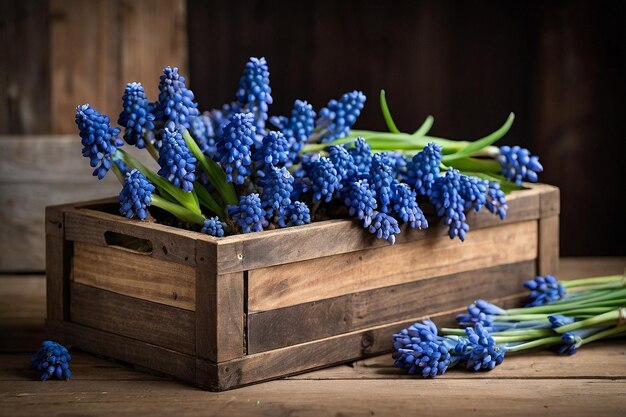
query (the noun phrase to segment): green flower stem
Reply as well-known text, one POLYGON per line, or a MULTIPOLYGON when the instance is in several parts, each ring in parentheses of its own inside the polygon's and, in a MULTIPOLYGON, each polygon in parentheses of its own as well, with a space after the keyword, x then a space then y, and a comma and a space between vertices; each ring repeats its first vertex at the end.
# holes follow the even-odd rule
POLYGON ((111 165, 111 168, 114 174, 122 186, 124 186, 125 182, 125 178, 123 173, 121 172, 119 168, 115 163, 114 161, 111 165))
POLYGON ((214 161, 210 158, 206 157, 202 152, 195 141, 186 129, 183 133, 183 137, 187 145, 194 155, 207 175, 211 183, 216 189, 228 206, 229 205, 235 205, 239 202, 233 184, 226 181, 226 176, 222 168, 214 161))
POLYGON ((199 199, 201 205, 207 208, 213 212, 218 215, 223 222, 226 218, 226 212, 206 189, 201 183, 195 182, 194 185, 194 189, 199 199))
MULTIPOLYGON (((509 337, 513 337, 518 340, 509 340, 514 341, 526 340, 531 338, 544 337, 554 335, 554 332, 550 329, 516 329, 500 332, 494 332, 489 334, 495 339, 497 337, 504 338, 509 337)), ((449 336, 466 336, 466 333, 464 329, 442 328, 440 331, 442 335, 449 336)))
POLYGON ((552 336, 538 339, 525 343, 515 346, 505 346, 506 351, 511 353, 518 352, 538 347, 562 343, 562 340, 560 336, 552 336))
POLYGON ((617 322, 619 318, 620 309, 614 309, 614 310, 592 317, 588 319, 576 322, 559 327, 555 329, 556 332, 561 334, 570 331, 582 328, 598 326, 604 324, 613 324, 617 322))
POLYGON ((621 326, 617 326, 594 334, 586 338, 584 338, 580 344, 581 346, 588 343, 601 339, 610 337, 619 336, 626 334, 626 324, 621 326))
POLYGON ((384 119, 389 130, 394 133, 401 133, 395 124, 390 113, 386 100, 385 95, 385 91, 381 89, 380 94, 380 105, 383 115, 384 119))
POLYGON ((169 182, 152 171, 132 156, 119 148, 116 152, 120 152, 126 164, 133 168, 137 169, 153 183, 158 188, 165 191, 174 198, 182 205, 191 211, 197 214, 202 214, 195 193, 188 193, 176 187, 169 182))
POLYGON ((617 283, 626 284, 626 276, 622 274, 623 275, 615 275, 599 277, 587 278, 580 279, 574 280, 561 281, 560 283, 566 288, 570 288, 602 284, 617 283))
POLYGON ((511 309, 506 310, 507 314, 511 315, 520 314, 547 313, 554 313, 563 310, 563 306, 567 305, 567 307, 577 307, 583 305, 597 302, 614 300, 626 298, 626 289, 615 291, 610 291, 605 295, 600 295, 595 297, 591 297, 581 300, 574 298, 568 303, 550 304, 541 306, 511 309))
POLYGON ((153 193, 152 197, 152 201, 151 205, 158 207, 170 213, 175 216, 179 219, 194 224, 203 225, 205 218, 200 214, 195 213, 180 205, 170 202, 163 198, 153 193))
POLYGON ((450 166, 461 171, 475 171, 485 173, 497 173, 501 171, 502 167, 499 162, 493 159, 483 159, 471 158, 467 157, 469 158, 464 158, 453 160, 449 162, 449 166, 450 166))
POLYGON ((148 152, 152 157, 154 160, 158 162, 159 158, 159 152, 154 145, 153 141, 145 140, 146 147, 145 145, 145 147, 148 152))

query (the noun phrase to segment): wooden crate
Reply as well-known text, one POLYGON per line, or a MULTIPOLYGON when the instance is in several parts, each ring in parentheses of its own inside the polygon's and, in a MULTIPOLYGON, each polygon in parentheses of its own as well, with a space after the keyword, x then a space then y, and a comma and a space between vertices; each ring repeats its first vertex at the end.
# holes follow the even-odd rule
POLYGON ((472 229, 465 243, 447 238, 447 227, 433 223, 428 231, 405 230, 393 246, 376 239, 352 220, 331 220, 298 227, 218 238, 154 223, 129 220, 115 214, 118 205, 112 200, 48 207, 46 212, 47 268, 47 329, 50 336, 77 348, 160 372, 208 389, 220 391, 391 351, 391 334, 421 317, 432 317, 444 324, 476 297, 493 299, 520 292, 521 282, 537 274, 556 273, 558 261, 559 190, 548 185, 534 185, 531 189, 511 193, 506 222, 488 213, 473 213, 468 215, 472 229))

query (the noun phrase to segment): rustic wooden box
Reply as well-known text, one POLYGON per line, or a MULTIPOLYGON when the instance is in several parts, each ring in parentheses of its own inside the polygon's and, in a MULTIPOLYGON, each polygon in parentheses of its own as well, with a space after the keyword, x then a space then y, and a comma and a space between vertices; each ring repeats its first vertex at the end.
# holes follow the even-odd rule
POLYGON ((472 230, 465 243, 447 238, 447 228, 433 223, 428 231, 405 231, 394 246, 376 239, 352 220, 333 220, 297 227, 218 239, 159 224, 129 220, 115 214, 117 203, 113 200, 48 207, 46 212, 47 270, 47 329, 50 336, 83 350, 157 371, 211 390, 224 390, 390 351, 392 333, 418 319, 429 316, 444 322, 476 297, 494 299, 519 292, 521 282, 537 274, 555 273, 558 266, 558 237, 559 189, 542 184, 510 194, 508 217, 505 222, 488 213, 469 214, 472 230))

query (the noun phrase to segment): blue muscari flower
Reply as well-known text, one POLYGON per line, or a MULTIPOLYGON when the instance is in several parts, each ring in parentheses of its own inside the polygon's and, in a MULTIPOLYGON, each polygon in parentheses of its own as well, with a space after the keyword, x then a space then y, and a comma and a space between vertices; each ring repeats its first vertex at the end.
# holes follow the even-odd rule
POLYGON ((431 200, 437 211, 437 215, 444 218, 444 223, 449 226, 449 235, 451 239, 458 236, 461 241, 465 240, 466 235, 469 230, 469 226, 466 222, 465 209, 465 202, 460 191, 460 175, 458 171, 451 169, 446 172, 444 176, 436 178, 432 188, 431 196, 431 200))
POLYGON ((285 167, 278 168, 271 165, 267 165, 264 174, 259 180, 259 184, 263 189, 261 196, 262 207, 265 209, 267 219, 270 220, 276 215, 280 218, 284 211, 291 203, 290 197, 293 189, 294 178, 285 167))
POLYGON ((256 129, 254 125, 254 116, 250 113, 238 113, 231 116, 229 124, 224 129, 224 133, 219 139, 217 145, 217 154, 226 174, 226 181, 237 184, 243 184, 246 176, 250 175, 251 155, 251 148, 254 143, 256 129))
POLYGON ((489 370, 493 369, 498 365, 502 363, 506 352, 504 348, 496 344, 494 340, 479 322, 473 328, 469 327, 465 329, 469 342, 467 346, 467 352, 465 356, 465 364, 467 369, 471 369, 475 371, 482 370, 489 370))
POLYGON ((506 311, 495 305, 483 300, 478 300, 467 306, 467 313, 457 315, 457 322, 462 325, 467 326, 472 326, 476 324, 480 324, 486 327, 489 327, 493 325, 493 316, 506 314, 506 311))
POLYGON ((228 214, 241 229, 242 229, 243 233, 258 232, 262 231, 264 227, 268 227, 268 223, 265 217, 265 210, 263 209, 259 194, 255 193, 245 196, 240 196, 238 205, 234 206, 228 205, 228 214))
POLYGON ((189 132, 204 155, 211 157, 216 153, 217 149, 213 124, 209 113, 207 111, 201 115, 192 119, 190 125, 189 132))
POLYGON ((492 213, 497 215, 503 220, 505 219, 508 208, 506 201, 506 196, 504 192, 500 189, 500 183, 493 181, 489 183, 486 195, 485 207, 492 213))
POLYGON ((391 186, 393 194, 393 211, 403 223, 408 223, 411 228, 424 229, 428 228, 428 223, 422 211, 419 207, 416 200, 416 193, 406 184, 394 181, 391 186))
POLYGON ((138 149, 143 149, 145 145, 143 134, 144 129, 150 131, 154 129, 154 116, 151 112, 152 108, 151 104, 148 100, 143 87, 140 82, 127 83, 124 94, 122 98, 123 104, 123 109, 118 118, 118 124, 125 127, 124 139, 130 145, 136 145, 138 149))
POLYGON ((371 151, 371 147, 364 139, 359 137, 356 141, 351 144, 346 145, 348 152, 353 158, 353 160, 357 168, 357 173, 360 178, 365 178, 369 177, 372 160, 371 151))
POLYGON ((270 122, 279 129, 280 129, 285 136, 289 141, 290 148, 289 159, 292 163, 296 163, 299 158, 299 154, 310 135, 313 133, 316 114, 311 104, 306 101, 296 100, 293 108, 290 117, 280 116, 271 118, 270 122))
POLYGON ((278 223, 280 227, 286 227, 297 226, 311 223, 311 219, 309 207, 304 203, 299 201, 295 201, 294 203, 283 209, 283 213, 279 217, 278 223))
POLYGON ((251 57, 247 63, 237 89, 236 98, 239 103, 243 105, 246 110, 254 114, 255 125, 259 133, 263 131, 265 127, 265 122, 268 117, 268 105, 272 103, 271 89, 269 81, 269 70, 265 58, 259 58, 251 57))
POLYGON ((414 155, 412 159, 407 166, 407 183, 411 185, 420 195, 429 196, 431 192, 434 182, 440 175, 440 165, 442 157, 441 146, 434 143, 429 143, 423 150, 414 155))
POLYGON ((499 148, 500 154, 498 160, 502 167, 502 175, 509 180, 514 182, 518 185, 521 185, 522 181, 526 179, 531 182, 537 182, 538 178, 537 174, 543 171, 543 166, 539 163, 538 156, 531 155, 529 150, 518 146, 503 146, 499 148))
POLYGON ((224 224, 220 221, 219 217, 215 216, 215 217, 205 219, 202 227, 201 232, 215 237, 224 237, 224 224))
POLYGON ((548 318, 552 328, 557 328, 574 322, 577 320, 573 317, 565 316, 566 315, 554 314, 556 315, 552 315, 548 316, 548 318))
POLYGON ((158 172, 159 175, 165 178, 177 187, 181 188, 187 192, 192 192, 195 179, 196 159, 187 147, 181 134, 175 127, 172 131, 167 126, 164 130, 161 148, 159 150, 159 154, 158 163, 161 167, 158 172))
POLYGON ((253 153, 256 168, 262 176, 262 171, 266 165, 271 165, 277 167, 285 166, 289 160, 289 155, 290 147, 289 142, 282 132, 276 131, 270 131, 263 139, 261 146, 256 147, 253 153))
POLYGON ((477 177, 464 175, 459 175, 460 187, 459 191, 465 202, 465 210, 470 210, 472 207, 477 213, 486 203, 486 195, 488 182, 477 177))
POLYGON ((391 189, 391 185, 394 180, 394 171, 389 160, 384 153, 377 153, 372 156, 372 161, 370 173, 371 185, 375 192, 377 200, 379 204, 379 209, 381 212, 389 214, 392 208, 392 203, 393 193, 391 189))
POLYGON ((571 331, 565 333, 560 337, 564 344, 559 347, 558 352, 560 354, 565 354, 572 355, 576 353, 578 349, 582 345, 583 339, 601 331, 605 330, 610 326, 600 326, 598 327, 594 327, 579 329, 571 331))
POLYGON ((349 185, 356 177, 357 173, 357 169, 352 156, 348 152, 343 146, 333 145, 328 148, 329 155, 328 157, 335 167, 340 178, 342 188, 349 185))
POLYGON ((408 161, 403 153, 394 151, 385 152, 388 163, 393 169, 393 174, 394 178, 405 178, 407 173, 408 161))
POLYGON ((395 244, 395 235, 400 233, 400 231, 397 220, 391 216, 385 213, 381 212, 374 212, 371 223, 369 226, 369 231, 377 236, 378 239, 382 238, 386 240, 391 244, 395 244))
POLYGON ((42 373, 41 374, 41 380, 45 381, 53 378, 70 380, 72 374, 70 370, 69 363, 72 359, 67 349, 58 343, 49 340, 43 342, 37 353, 31 356, 30 361, 30 368, 42 373))
POLYGON ((531 280, 524 282, 524 287, 530 290, 530 301, 527 305, 527 307, 544 305, 564 298, 566 294, 566 289, 553 275, 545 275, 544 277, 538 276, 531 280))
POLYGON ((359 116, 364 106, 367 97, 361 92, 356 90, 352 92, 346 93, 338 100, 330 100, 326 107, 322 108, 319 113, 319 117, 316 121, 316 131, 320 132, 322 138, 322 142, 332 141, 336 139, 346 137, 359 116))
POLYGON ((348 186, 344 202, 348 208, 349 215, 359 219, 364 220, 364 227, 368 227, 371 224, 374 211, 377 207, 375 193, 371 188, 366 179, 354 181, 348 186))
POLYGON ((209 112, 209 116, 213 126, 214 137, 219 138, 224 134, 224 129, 228 124, 231 117, 235 114, 243 112, 241 106, 234 102, 229 104, 224 104, 221 109, 214 109, 209 112))
POLYGON ((148 215, 147 207, 151 205, 152 201, 152 194, 155 190, 155 186, 147 180, 147 179, 138 169, 134 169, 126 175, 123 187, 119 195, 120 208, 119 210, 121 214, 129 218, 137 217, 143 221, 148 215))
POLYGON ((312 183, 311 186, 313 193, 313 201, 316 202, 323 200, 328 203, 332 200, 333 194, 341 188, 341 178, 332 162, 326 157, 320 157, 308 165, 307 172, 312 183))
POLYGON ((111 168, 111 155, 120 147, 125 143, 119 137, 120 129, 111 127, 109 117, 99 113, 88 104, 77 106, 76 111, 75 121, 78 127, 83 147, 82 152, 83 156, 90 159, 90 166, 94 168, 93 175, 98 177, 98 179, 102 179, 111 168))
POLYGON ((198 105, 194 100, 194 93, 185 86, 185 77, 179 74, 177 66, 173 68, 168 66, 163 69, 163 74, 160 78, 159 89, 160 93, 158 102, 156 104, 156 116, 158 120, 165 121, 170 121, 189 129, 192 119, 200 114, 199 110, 197 109, 198 105))

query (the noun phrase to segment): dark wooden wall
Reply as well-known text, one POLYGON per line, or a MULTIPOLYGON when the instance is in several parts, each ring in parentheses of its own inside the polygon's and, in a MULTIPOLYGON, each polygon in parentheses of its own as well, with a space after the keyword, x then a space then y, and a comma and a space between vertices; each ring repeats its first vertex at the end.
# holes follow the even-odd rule
POLYGON ((265 56, 269 60, 274 100, 272 114, 286 114, 295 98, 306 98, 317 108, 346 91, 361 88, 370 99, 357 127, 379 129, 384 127, 377 103, 378 90, 385 88, 398 127, 408 131, 416 128, 427 114, 435 115, 434 134, 454 138, 475 138, 497 127, 511 110, 517 114, 515 125, 502 144, 520 144, 539 154, 546 169, 540 180, 562 188, 561 247, 563 255, 625 255, 625 243, 623 166, 625 134, 622 125, 626 118, 626 2, 540 1, 371 1, 355 0, 333 1, 248 1, 232 2, 188 0, 188 35, 192 87, 204 109, 232 100, 243 65, 249 56, 265 56))

